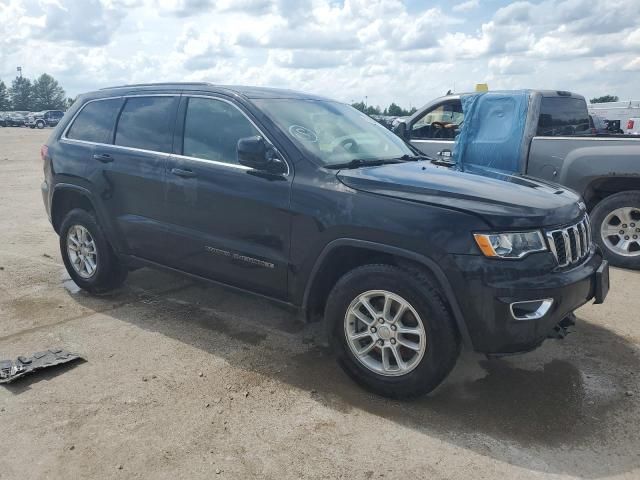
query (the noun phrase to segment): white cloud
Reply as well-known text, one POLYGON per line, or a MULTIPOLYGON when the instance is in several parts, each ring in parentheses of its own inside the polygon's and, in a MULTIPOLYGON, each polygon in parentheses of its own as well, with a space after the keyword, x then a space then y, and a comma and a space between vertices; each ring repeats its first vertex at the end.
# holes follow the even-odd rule
POLYGON ((45 71, 55 76, 72 95, 112 84, 175 80, 266 85, 310 91, 346 101, 361 100, 367 95, 369 103, 387 105, 392 101, 405 106, 422 104, 454 87, 459 91, 473 88, 473 84, 488 81, 490 88, 549 88, 571 90, 591 96, 609 93, 625 98, 637 95, 636 87, 640 82, 640 1, 614 2, 607 0, 539 0, 508 2, 488 13, 488 4, 474 0, 454 2, 452 6, 409 9, 402 0, 0 0, 0 78, 10 83, 18 64, 30 78, 45 71))
POLYGON ((465 12, 476 9, 479 5, 480 4, 479 0, 469 0, 462 2, 453 6, 452 10, 455 12, 465 12))

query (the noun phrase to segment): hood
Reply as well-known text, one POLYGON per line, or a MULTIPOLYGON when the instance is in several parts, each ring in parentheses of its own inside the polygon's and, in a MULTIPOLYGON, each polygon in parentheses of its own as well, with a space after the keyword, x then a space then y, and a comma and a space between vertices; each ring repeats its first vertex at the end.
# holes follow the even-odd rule
POLYGON ((354 189, 467 212, 481 216, 493 228, 511 230, 525 228, 536 228, 567 224, 585 213, 578 195, 562 186, 519 175, 512 175, 488 169, 476 169, 463 172, 421 161, 345 170, 340 170, 337 175, 341 182, 354 189))

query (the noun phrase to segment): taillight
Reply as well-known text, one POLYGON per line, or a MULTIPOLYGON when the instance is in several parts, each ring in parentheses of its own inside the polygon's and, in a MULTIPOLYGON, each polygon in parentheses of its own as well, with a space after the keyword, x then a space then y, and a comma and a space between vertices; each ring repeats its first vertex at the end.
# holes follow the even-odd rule
POLYGON ((42 145, 40 150, 41 158, 44 162, 48 157, 48 146, 46 145, 42 145))
POLYGON ((627 128, 628 130, 632 130, 634 127, 634 120, 630 119, 629 121, 628 119, 627 128))

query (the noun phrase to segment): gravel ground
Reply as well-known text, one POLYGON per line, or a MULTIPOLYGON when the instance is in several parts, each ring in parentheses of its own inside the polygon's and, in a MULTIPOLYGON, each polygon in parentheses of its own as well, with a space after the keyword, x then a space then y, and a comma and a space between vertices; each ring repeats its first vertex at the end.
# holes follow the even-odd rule
POLYGON ((0 358, 10 358, 57 346, 85 355, 87 362, 46 370, 0 388, 1 479, 80 478, 255 478, 448 478, 640 478, 640 387, 638 368, 640 361, 640 272, 612 270, 612 289, 605 305, 582 307, 575 332, 562 341, 550 340, 534 353, 490 362, 478 355, 464 352, 450 378, 428 397, 412 402, 390 401, 368 394, 350 382, 329 356, 309 342, 313 332, 297 323, 292 314, 267 302, 177 276, 145 269, 132 273, 124 289, 98 298, 79 291, 64 272, 55 234, 46 219, 39 188, 43 175, 38 151, 49 132, 6 127, 0 133, 0 358))

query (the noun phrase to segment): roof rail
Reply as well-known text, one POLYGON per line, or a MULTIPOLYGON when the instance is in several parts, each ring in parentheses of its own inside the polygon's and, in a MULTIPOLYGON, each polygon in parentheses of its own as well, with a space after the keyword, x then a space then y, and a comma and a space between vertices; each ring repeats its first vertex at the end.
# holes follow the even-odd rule
POLYGON ((167 86, 178 85, 211 85, 209 82, 161 82, 159 83, 147 83, 133 84, 121 85, 109 87, 104 87, 99 90, 108 90, 120 88, 139 87, 167 86))

